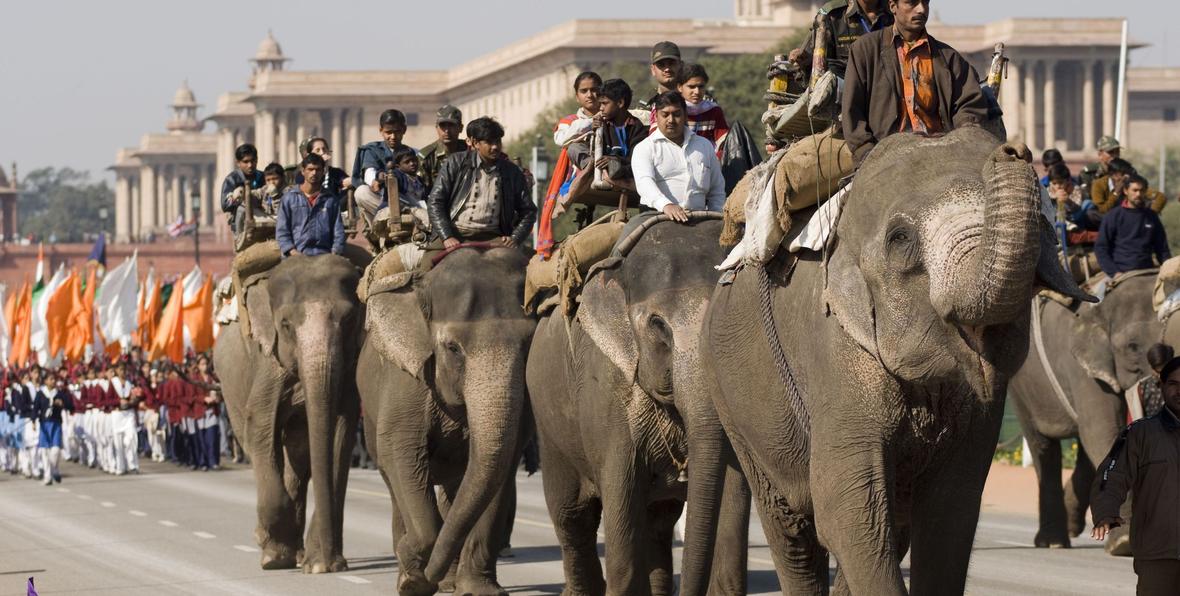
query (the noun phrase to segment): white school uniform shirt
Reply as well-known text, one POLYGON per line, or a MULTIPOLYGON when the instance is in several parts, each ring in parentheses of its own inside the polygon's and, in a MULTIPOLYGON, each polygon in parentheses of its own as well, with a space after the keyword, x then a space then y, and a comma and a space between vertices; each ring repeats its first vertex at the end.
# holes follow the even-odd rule
POLYGON ((725 202, 725 181, 712 143, 706 139, 697 135, 686 127, 684 140, 678 145, 667 138, 657 129, 635 147, 631 160, 632 169, 641 204, 659 211, 669 204, 677 204, 686 210, 698 210, 721 211, 725 202))

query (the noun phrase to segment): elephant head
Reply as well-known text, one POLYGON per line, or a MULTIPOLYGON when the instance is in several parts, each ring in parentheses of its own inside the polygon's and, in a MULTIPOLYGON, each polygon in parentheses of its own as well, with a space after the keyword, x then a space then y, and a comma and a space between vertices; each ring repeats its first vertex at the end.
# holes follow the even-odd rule
POLYGON ((1100 304, 1081 306, 1074 324, 1072 354, 1089 376, 1104 385, 1111 392, 1120 394, 1152 371, 1145 355, 1149 348, 1158 341, 1164 328, 1151 308, 1151 296, 1155 280, 1154 276, 1140 276, 1126 279, 1109 290, 1100 304))
MULTIPOLYGON (((295 255, 273 268, 267 281, 251 287, 246 296, 252 336, 264 354, 276 359, 287 377, 299 381, 308 423, 308 444, 315 508, 310 541, 319 548, 339 550, 342 523, 343 478, 347 471, 346 454, 341 454, 337 417, 355 410, 356 393, 353 384, 353 372, 360 344, 357 338, 362 330, 363 308, 356 296, 359 273, 348 259, 333 255, 310 257, 295 255)), ((327 569, 307 568, 311 571, 333 570, 334 559, 342 560, 341 552, 325 552, 327 569)))
POLYGON ((428 273, 405 273, 377 282, 368 299, 368 337, 384 359, 408 373, 459 419, 465 418, 469 433, 469 454, 466 472, 423 573, 437 585, 458 553, 466 537, 495 494, 512 474, 525 396, 524 366, 536 321, 522 311, 524 275, 527 259, 518 249, 497 248, 484 252, 465 248, 450 254, 428 273))
POLYGON ((890 374, 903 382, 925 385, 957 382, 964 376, 981 399, 990 400, 1024 359, 1030 300, 1038 284, 1079 299, 1093 300, 1075 285, 1056 262, 1054 237, 1040 210, 1039 191, 1028 148, 1021 144, 1001 144, 983 129, 968 126, 942 136, 892 135, 878 145, 863 165, 846 200, 827 267, 826 303, 850 338, 879 360, 890 374))
POLYGON ((619 371, 623 387, 642 389, 640 398, 656 402, 629 411, 648 412, 674 410, 673 418, 681 418, 687 439, 689 480, 686 540, 681 588, 685 594, 704 593, 709 571, 716 515, 719 508, 726 440, 708 392, 711 385, 702 378, 700 339, 704 317, 719 274, 712 265, 723 261, 724 252, 716 241, 722 224, 717 220, 704 220, 689 226, 666 223, 650 228, 626 258, 592 275, 583 291, 578 319, 592 341, 619 371))

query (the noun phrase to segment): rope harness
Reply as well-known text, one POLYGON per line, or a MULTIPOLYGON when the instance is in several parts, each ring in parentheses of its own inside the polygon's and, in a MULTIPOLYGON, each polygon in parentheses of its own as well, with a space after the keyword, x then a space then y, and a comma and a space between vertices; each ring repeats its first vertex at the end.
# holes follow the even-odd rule
POLYGON ((1077 422, 1078 414, 1066 396, 1053 370, 1044 346, 1041 318, 1041 311, 1045 303, 1044 299, 1034 298, 1032 309, 1032 322, 1034 342, 1039 361, 1050 382, 1053 391, 1059 402, 1073 421, 1077 422))
POLYGON ((809 441, 810 427, 810 417, 792 370, 788 362, 776 329, 773 312, 773 290, 765 266, 751 265, 757 276, 760 306, 763 328, 780 380, 785 386, 784 393, 792 413, 799 427, 800 436, 809 441))

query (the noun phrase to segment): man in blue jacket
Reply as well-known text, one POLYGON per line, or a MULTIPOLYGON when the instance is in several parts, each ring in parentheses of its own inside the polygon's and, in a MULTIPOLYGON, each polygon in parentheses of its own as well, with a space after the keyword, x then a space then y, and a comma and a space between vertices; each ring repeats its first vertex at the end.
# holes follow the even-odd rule
POLYGON ((276 236, 283 259, 296 253, 308 256, 315 256, 329 253, 342 255, 345 238, 345 233, 341 216, 340 199, 329 191, 323 189, 322 185, 325 172, 325 162, 319 155, 312 153, 306 156, 300 164, 304 183, 288 188, 281 197, 276 225, 276 236))
POLYGON ((1171 257, 1165 229, 1158 215, 1151 209, 1146 200, 1147 181, 1137 174, 1130 177, 1125 187, 1125 199, 1122 204, 1111 210, 1103 217, 1095 250, 1101 269, 1110 277, 1130 271, 1154 268, 1171 257))

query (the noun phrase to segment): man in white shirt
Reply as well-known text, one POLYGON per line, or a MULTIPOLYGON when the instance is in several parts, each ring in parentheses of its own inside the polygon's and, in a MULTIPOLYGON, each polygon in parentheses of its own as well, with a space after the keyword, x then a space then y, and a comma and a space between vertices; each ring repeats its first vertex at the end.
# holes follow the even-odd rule
POLYGON ((632 169, 641 204, 663 213, 674 221, 684 223, 688 221, 687 211, 700 210, 721 211, 725 202, 725 181, 712 143, 694 133, 686 127, 687 107, 684 99, 678 92, 666 92, 656 96, 652 104, 656 117, 656 130, 635 147, 632 157, 632 169))

